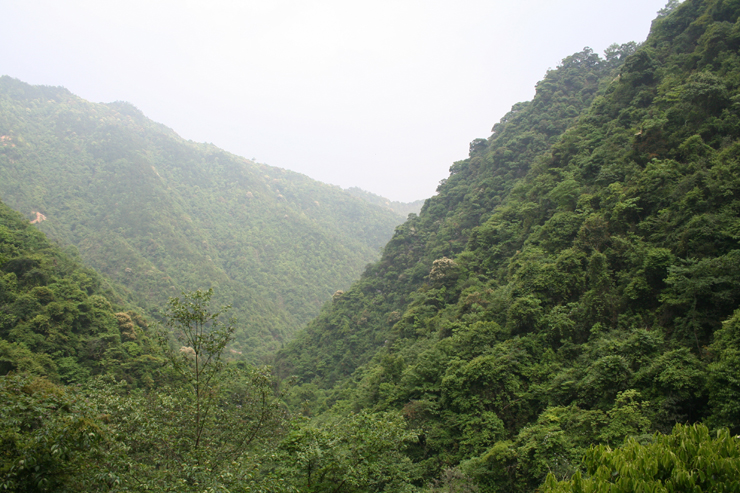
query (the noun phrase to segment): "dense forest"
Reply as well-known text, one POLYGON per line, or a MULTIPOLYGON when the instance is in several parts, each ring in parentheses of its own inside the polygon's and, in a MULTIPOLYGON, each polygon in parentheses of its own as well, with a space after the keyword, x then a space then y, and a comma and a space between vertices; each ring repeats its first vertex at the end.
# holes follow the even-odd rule
POLYGON ((184 141, 169 129, 150 120, 129 103, 94 104, 77 97, 62 88, 29 85, 6 76, 0 79, 0 199, 38 223, 38 227, 56 240, 77 247, 84 261, 137 296, 136 302, 153 311, 182 290, 215 287, 218 301, 234 306, 233 315, 242 321, 232 349, 254 363, 260 356, 278 347, 320 311, 321 305, 337 290, 346 289, 368 263, 374 261, 402 218, 388 207, 373 205, 335 187, 316 182, 303 175, 236 157, 212 145, 184 141))
POLYGON ((469 158, 453 164, 448 178, 418 214, 399 227, 381 256, 348 291, 338 296, 278 356, 274 364, 281 376, 296 375, 299 383, 287 395, 289 403, 320 420, 332 420, 352 411, 401 412, 420 437, 406 452, 427 482, 449 473, 450 491, 466 483, 484 491, 534 491, 550 473, 559 480, 573 475, 591 444, 619 447, 629 437, 647 444, 655 432, 670 433, 676 423, 696 423, 740 433, 740 369, 737 309, 740 305, 738 210, 740 206, 740 21, 737 1, 671 2, 653 23, 650 36, 642 45, 612 46, 602 58, 588 49, 566 58, 538 84, 533 101, 517 104, 494 128, 491 138, 471 141, 469 158))
MULTIPOLYGON (((647 41, 613 46, 600 56, 587 48, 566 58, 537 84, 534 100, 517 104, 494 127, 490 138, 472 140, 468 159, 454 163, 435 195, 396 229, 377 262, 369 264, 350 289, 335 292, 316 318, 270 358, 273 367, 258 367, 231 357, 240 330, 218 293, 228 284, 212 282, 204 289, 173 294, 159 304, 157 325, 140 317, 134 285, 101 276, 82 266, 72 247, 60 250, 17 213, 0 208, 0 349, 0 476, 0 487, 13 491, 454 492, 529 492, 740 491, 740 2, 734 0, 670 1, 655 20, 647 41)), ((14 174, 12 148, 0 157, 4 180, 14 174)), ((200 214, 210 214, 219 201, 204 200, 200 214)), ((44 198, 43 187, 22 192, 44 198)), ((60 228, 62 242, 75 231, 60 228)), ((178 257, 163 246, 161 255, 178 257)))
POLYGON ((154 376, 163 361, 151 336, 148 324, 137 311, 132 310, 111 284, 94 271, 83 266, 73 250, 66 252, 51 242, 21 215, 0 202, 0 373, 23 372, 45 377, 52 381, 73 384, 83 383, 94 375, 106 373, 135 386, 150 386, 154 384, 154 376))

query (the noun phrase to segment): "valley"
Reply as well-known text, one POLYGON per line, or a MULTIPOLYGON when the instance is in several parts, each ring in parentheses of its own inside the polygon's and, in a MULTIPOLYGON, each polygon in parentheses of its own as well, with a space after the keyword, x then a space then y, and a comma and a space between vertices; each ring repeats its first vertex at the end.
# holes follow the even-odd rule
POLYGON ((468 157, 452 164, 448 176, 422 205, 397 203, 358 189, 344 190, 180 138, 126 103, 91 104, 60 88, 33 86, 3 76, 0 87, 0 213, 0 486, 12 491, 459 492, 736 491, 740 479, 740 3, 728 0, 683 0, 661 10, 646 41, 611 45, 602 55, 587 48, 566 57, 537 84, 534 99, 515 104, 486 137, 470 141, 468 157))

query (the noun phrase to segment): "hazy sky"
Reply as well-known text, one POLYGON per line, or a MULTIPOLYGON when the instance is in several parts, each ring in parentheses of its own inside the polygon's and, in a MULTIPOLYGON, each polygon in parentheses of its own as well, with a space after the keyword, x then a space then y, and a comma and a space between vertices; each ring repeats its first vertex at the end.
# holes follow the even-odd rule
POLYGON ((213 143, 233 153, 343 187, 357 186, 395 200, 411 201, 431 196, 453 162, 465 158, 471 139, 489 136, 491 127, 517 102, 532 99, 536 82, 562 59, 588 45, 600 54, 609 44, 645 40, 653 17, 667 0, 423 0, 208 0, 116 0, 0 0, 0 72, 33 84, 62 86, 93 102, 130 101, 148 116, 170 127, 187 139, 213 143))

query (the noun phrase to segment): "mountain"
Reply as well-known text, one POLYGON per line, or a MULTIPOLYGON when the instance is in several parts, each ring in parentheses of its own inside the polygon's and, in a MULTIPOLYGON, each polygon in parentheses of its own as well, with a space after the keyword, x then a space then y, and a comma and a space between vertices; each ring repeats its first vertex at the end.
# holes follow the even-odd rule
POLYGON ((738 433, 740 420, 740 331, 740 234, 740 2, 719 0, 671 2, 660 12, 645 43, 610 47, 602 58, 587 49, 566 58, 538 84, 533 101, 517 104, 494 128, 490 138, 471 141, 469 158, 455 163, 434 197, 397 229, 378 262, 371 265, 349 291, 337 294, 316 319, 276 356, 275 367, 281 376, 295 375, 299 384, 287 396, 288 403, 325 421, 352 411, 401 411, 420 434, 418 443, 407 452, 428 482, 436 479, 442 491, 535 491, 549 474, 568 479, 591 444, 619 447, 629 435, 647 443, 654 432, 668 433, 676 423, 703 422, 738 433))
POLYGON ((327 367, 338 374, 317 372, 316 376, 322 384, 330 385, 366 362, 389 337, 411 294, 426 284, 434 260, 457 256, 465 250, 470 235, 490 218, 519 178, 523 177, 536 157, 550 150, 566 129, 576 123, 579 115, 596 97, 600 84, 606 84, 614 78, 621 59, 634 50, 634 45, 625 45, 611 52, 609 60, 603 60, 589 50, 567 57, 557 70, 549 72, 544 80, 538 84, 536 96, 532 102, 518 103, 494 128, 494 134, 490 140, 478 139, 470 143, 471 158, 454 164, 449 178, 440 185, 437 195, 427 200, 418 216, 412 217, 401 226, 385 248, 380 262, 371 266, 351 291, 334 300, 333 305, 343 305, 354 315, 340 322, 329 322, 325 317, 335 317, 339 309, 328 307, 282 355, 295 351, 292 358, 285 358, 286 364, 295 364, 299 358, 310 373, 316 368, 327 367), (330 323, 352 326, 353 338, 359 342, 347 348, 341 339, 333 338, 329 341, 308 343, 308 338, 323 337, 330 323), (344 358, 347 366, 341 369, 322 360, 336 343, 341 354, 333 354, 330 359, 336 361, 344 358), (313 344, 323 347, 323 351, 313 351, 313 344))
POLYGON ((79 98, 61 87, 32 86, 6 76, 0 79, 0 198, 27 217, 52 238, 77 247, 84 262, 145 300, 151 313, 183 290, 214 287, 218 304, 231 304, 240 329, 232 351, 252 361, 289 339, 295 331, 317 314, 322 304, 337 290, 346 288, 378 254, 400 220, 394 212, 368 204, 335 187, 316 182, 303 175, 250 161, 210 145, 185 141, 168 128, 150 120, 129 103, 94 104, 79 98))
POLYGON ((424 200, 419 200, 408 203, 390 200, 357 187, 351 187, 345 190, 352 195, 368 202, 391 210, 399 215, 404 219, 411 213, 418 214, 423 206, 424 200))

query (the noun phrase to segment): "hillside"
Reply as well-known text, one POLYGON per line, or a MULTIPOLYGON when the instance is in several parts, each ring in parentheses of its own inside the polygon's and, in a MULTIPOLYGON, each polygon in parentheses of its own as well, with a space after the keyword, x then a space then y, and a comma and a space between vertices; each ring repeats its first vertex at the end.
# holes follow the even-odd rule
POLYGON ((296 375, 300 384, 292 390, 288 401, 325 421, 354 410, 401 411, 420 434, 419 442, 407 452, 427 480, 446 477, 448 491, 534 491, 551 471, 558 479, 571 477, 591 443, 620 446, 629 435, 648 443, 652 432, 668 433, 676 423, 702 422, 740 432, 738 307, 740 302, 739 232, 740 188, 740 3, 718 0, 670 2, 655 21, 645 44, 609 48, 602 59, 588 49, 566 58, 539 83, 533 101, 518 104, 494 128, 491 137, 472 141, 469 158, 454 164, 446 181, 418 214, 399 227, 381 256, 347 292, 339 294, 275 359, 280 376, 296 375))
POLYGON ((477 139, 470 143, 471 158, 454 164, 449 178, 440 185, 437 195, 427 200, 418 216, 414 215, 399 228, 384 250, 380 262, 371 266, 351 291, 334 300, 334 306, 328 307, 283 354, 285 363, 293 366, 299 361, 301 378, 308 380, 310 372, 315 372, 322 385, 332 385, 341 374, 345 376, 367 360, 390 335, 412 293, 425 284, 434 260, 456 256, 463 252, 473 231, 488 219, 517 181, 526 174, 535 158, 548 151, 568 127, 576 123, 578 116, 596 96, 600 85, 608 84, 616 75, 614 71, 625 56, 634 51, 634 45, 625 45, 614 50, 609 60, 602 60, 588 49, 565 59, 557 70, 549 72, 544 80, 538 84, 534 101, 517 104, 494 128, 494 134, 490 140, 477 139), (358 342, 347 347, 342 338, 330 337, 326 341, 318 342, 314 338, 326 338, 327 323, 353 331, 352 339, 358 342), (345 362, 341 368, 331 364, 332 360, 345 362), (313 344, 324 348, 320 351, 313 351, 313 344), (333 346, 338 345, 337 354, 331 354, 333 346), (320 368, 328 368, 332 372, 321 372, 320 368), (329 318, 342 319, 329 323, 329 318))
POLYGON ((0 202, 0 376, 10 372, 24 372, 68 384, 85 382, 92 375, 109 374, 135 385, 152 385, 164 362, 152 338, 148 325, 137 312, 125 307, 129 306, 100 275, 82 265, 79 260, 52 243, 21 215, 0 202))
POLYGON ((231 304, 240 328, 233 350, 251 361, 277 347, 314 316, 335 291, 346 288, 378 254, 400 220, 395 213, 356 198, 335 187, 316 182, 303 175, 257 163, 230 154, 211 145, 185 141, 168 128, 151 121, 129 103, 94 104, 78 98, 63 88, 30 86, 9 77, 0 77, 0 198, 34 222, 52 238, 77 247, 84 262, 143 298, 153 310, 184 290, 215 287, 218 304, 231 304))

